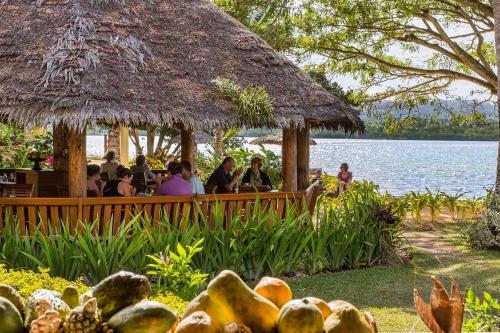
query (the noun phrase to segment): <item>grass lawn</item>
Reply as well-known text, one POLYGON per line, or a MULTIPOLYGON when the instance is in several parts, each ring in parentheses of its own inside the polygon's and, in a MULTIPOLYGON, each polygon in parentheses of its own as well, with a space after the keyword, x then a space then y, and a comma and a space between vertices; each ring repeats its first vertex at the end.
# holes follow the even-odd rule
POLYGON ((482 291, 489 291, 495 298, 500 298, 500 252, 492 251, 476 251, 467 249, 462 242, 458 234, 458 226, 454 224, 438 225, 436 231, 420 232, 413 230, 408 230, 407 236, 415 245, 412 249, 413 257, 410 264, 397 263, 392 265, 375 267, 365 269, 324 274, 303 278, 291 279, 287 281, 293 289, 295 298, 314 296, 329 301, 337 299, 342 299, 350 302, 363 310, 369 311, 375 316, 380 332, 403 332, 422 331, 426 329, 417 316, 413 303, 413 288, 417 287, 424 298, 428 299, 432 286, 430 275, 437 275, 448 288, 449 284, 449 277, 454 277, 462 291, 468 288, 472 288, 476 294, 482 295, 482 291), (425 238, 429 236, 433 237, 425 243, 413 242, 413 238, 425 238), (425 247, 431 245, 431 249, 425 247))

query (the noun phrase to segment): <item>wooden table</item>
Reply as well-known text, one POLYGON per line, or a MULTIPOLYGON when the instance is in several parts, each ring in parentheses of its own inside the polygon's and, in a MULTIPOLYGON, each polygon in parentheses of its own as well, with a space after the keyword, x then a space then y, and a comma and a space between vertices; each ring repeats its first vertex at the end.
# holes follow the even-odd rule
POLYGON ((269 192, 271 191, 271 187, 267 185, 260 185, 256 186, 248 185, 242 185, 238 188, 238 192, 241 193, 246 193, 265 192, 269 192))

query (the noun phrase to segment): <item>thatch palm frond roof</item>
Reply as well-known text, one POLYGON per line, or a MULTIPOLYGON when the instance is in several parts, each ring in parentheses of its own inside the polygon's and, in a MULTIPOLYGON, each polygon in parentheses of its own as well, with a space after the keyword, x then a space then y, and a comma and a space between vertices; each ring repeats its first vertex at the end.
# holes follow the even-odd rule
POLYGON ((261 85, 267 88, 275 110, 270 124, 262 124, 273 127, 302 126, 306 118, 314 126, 333 128, 341 127, 351 131, 361 130, 363 125, 355 110, 326 92, 289 60, 275 51, 256 35, 207 0, 114 1, 90 0, 4 0, 0 5, 0 114, 9 121, 27 125, 40 125, 63 122, 71 127, 81 128, 87 124, 122 122, 136 124, 169 124, 182 123, 191 127, 245 126, 245 120, 238 117, 233 105, 218 94, 212 81, 217 77, 229 78, 242 86, 261 85))

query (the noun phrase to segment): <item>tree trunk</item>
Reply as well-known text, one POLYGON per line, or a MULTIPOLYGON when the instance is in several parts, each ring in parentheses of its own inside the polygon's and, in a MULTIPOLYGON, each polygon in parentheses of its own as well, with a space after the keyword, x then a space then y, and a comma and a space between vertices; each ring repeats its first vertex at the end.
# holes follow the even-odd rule
POLYGON ((155 151, 154 147, 155 131, 153 127, 148 126, 147 129, 147 156, 149 157, 153 157, 154 155, 154 151, 155 151))
POLYGON ((294 128, 284 128, 283 131, 282 156, 283 191, 290 192, 297 191, 297 130, 294 128))
POLYGON ((219 157, 224 155, 224 135, 225 133, 223 129, 217 127, 215 136, 214 141, 215 154, 219 157))
POLYGON ((73 198, 81 198, 86 197, 87 192, 86 185, 87 173, 86 167, 87 163, 86 156, 86 131, 80 132, 71 129, 68 134, 68 182, 69 196, 73 198))
POLYGON ((130 133, 130 138, 132 141, 135 147, 136 151, 136 156, 139 155, 143 155, 143 148, 140 144, 140 136, 139 129, 135 127, 134 127, 132 131, 130 133))
MULTIPOLYGON (((494 0, 490 3, 492 3, 495 25, 495 44, 496 52, 497 74, 500 78, 500 0, 494 0)), ((494 190, 496 194, 500 195, 500 141, 499 145, 497 157, 497 169, 495 186, 494 190)), ((497 98, 500 103, 500 94, 497 94, 497 98)), ((500 89, 500 80, 498 80, 497 85, 500 89)), ((500 116, 499 118, 499 135, 500 133, 500 116)))
POLYGON ((119 124, 115 124, 113 125, 109 125, 108 130, 108 152, 111 151, 115 152, 116 156, 120 156, 120 141, 119 124))

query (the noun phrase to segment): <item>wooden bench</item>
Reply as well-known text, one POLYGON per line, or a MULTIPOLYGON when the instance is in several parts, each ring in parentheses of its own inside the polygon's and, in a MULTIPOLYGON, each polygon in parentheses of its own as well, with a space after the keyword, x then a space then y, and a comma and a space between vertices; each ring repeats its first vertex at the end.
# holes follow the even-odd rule
POLYGON ((296 212, 301 212, 309 206, 304 206, 305 192, 274 192, 272 193, 260 193, 188 196, 172 197, 140 197, 118 198, 84 198, 80 199, 68 198, 0 198, 0 229, 4 228, 6 221, 17 221, 19 225, 19 230, 22 235, 33 235, 37 227, 45 234, 60 227, 61 222, 67 223, 73 233, 80 222, 87 223, 93 223, 101 229, 106 226, 112 228, 114 234, 121 224, 129 222, 133 217, 139 215, 150 220, 153 226, 166 222, 174 224, 179 227, 183 227, 182 223, 199 223, 214 228, 218 215, 226 227, 237 217, 241 217, 245 222, 258 206, 264 212, 272 211, 280 218, 284 218, 291 208, 296 212))

